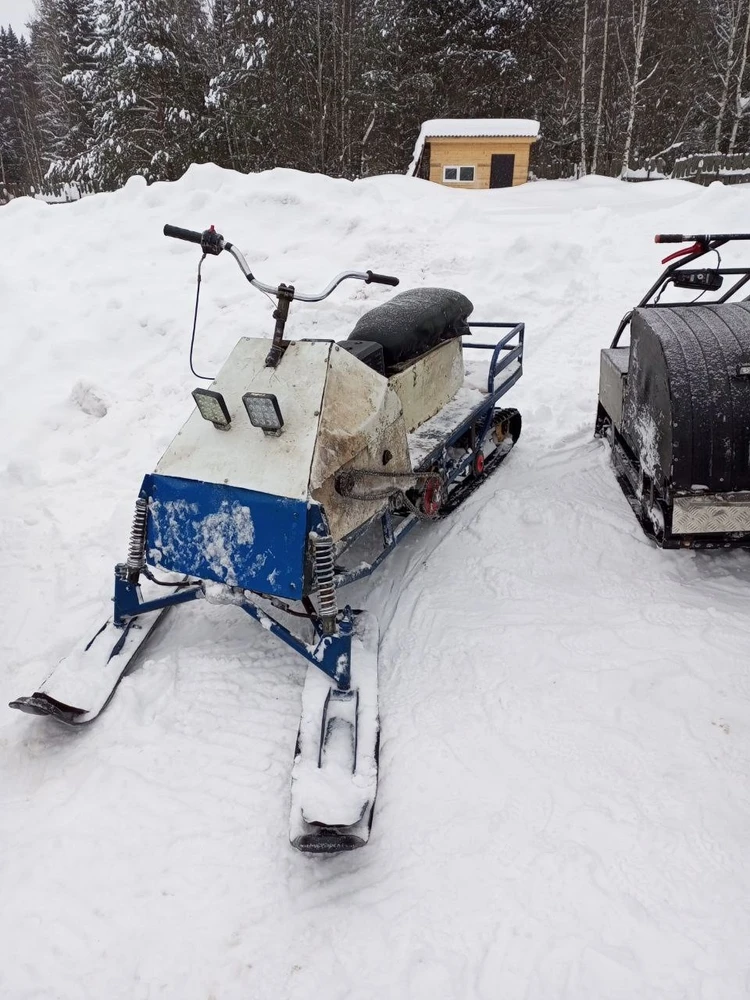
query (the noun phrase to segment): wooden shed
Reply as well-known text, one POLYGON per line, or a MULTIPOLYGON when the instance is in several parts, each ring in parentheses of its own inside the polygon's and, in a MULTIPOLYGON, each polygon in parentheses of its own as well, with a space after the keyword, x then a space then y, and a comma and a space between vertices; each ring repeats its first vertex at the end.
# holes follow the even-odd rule
POLYGON ((515 186, 527 182, 531 146, 539 138, 539 124, 536 120, 514 119, 439 119, 425 122, 422 126, 408 173, 443 185, 463 188, 482 189, 515 186))

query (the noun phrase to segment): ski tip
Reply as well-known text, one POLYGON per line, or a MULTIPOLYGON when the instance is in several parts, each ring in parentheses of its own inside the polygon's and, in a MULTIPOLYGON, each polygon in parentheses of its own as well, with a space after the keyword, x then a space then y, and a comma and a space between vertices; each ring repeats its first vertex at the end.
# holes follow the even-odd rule
POLYGON ((351 851, 363 847, 369 838, 334 827, 321 827, 299 835, 291 840, 292 845, 302 853, 317 854, 333 854, 351 851))
POLYGON ((75 724, 78 717, 86 714, 86 710, 62 704, 39 691, 30 696, 22 697, 10 702, 8 707, 36 716, 49 716, 67 724, 75 724))

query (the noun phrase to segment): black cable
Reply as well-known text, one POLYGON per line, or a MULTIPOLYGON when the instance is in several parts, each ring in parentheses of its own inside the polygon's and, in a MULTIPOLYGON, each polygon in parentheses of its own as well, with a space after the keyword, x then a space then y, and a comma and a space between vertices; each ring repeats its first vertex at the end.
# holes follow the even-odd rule
MULTIPOLYGON (((722 258, 718 248, 713 248, 711 252, 716 253, 717 257, 716 271, 718 272, 721 266, 722 258)), ((694 304, 698 302, 706 293, 707 289, 703 289, 690 304, 694 304)))
POLYGON ((155 584, 164 587, 171 587, 178 589, 195 585, 195 581, 186 580, 176 584, 172 582, 163 581, 156 578, 150 571, 148 567, 144 567, 141 571, 145 577, 155 584))
MULTIPOLYGON (((670 283, 672 283, 674 276, 670 275, 660 289, 654 302, 654 306, 658 305, 662 295, 670 283)), ((722 258, 718 248, 712 248, 710 252, 716 253, 717 257, 716 271, 720 270, 722 258)), ((694 304, 701 299, 708 289, 703 289, 689 304, 694 304)))
POLYGON ((197 373, 193 366, 193 353, 196 333, 201 281, 201 270, 203 261, 207 258, 205 252, 199 263, 197 278, 197 284, 194 317, 190 347, 189 362, 191 373, 197 378, 202 380, 213 381, 215 377, 202 376, 197 373))

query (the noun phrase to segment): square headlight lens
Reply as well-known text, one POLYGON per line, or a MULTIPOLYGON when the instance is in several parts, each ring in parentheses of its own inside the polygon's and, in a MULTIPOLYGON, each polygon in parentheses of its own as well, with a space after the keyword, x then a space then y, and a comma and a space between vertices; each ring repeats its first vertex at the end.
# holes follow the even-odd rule
POLYGON ((261 429, 266 433, 280 433, 284 423, 277 398, 274 394, 254 393, 247 393, 243 395, 242 399, 252 425, 261 429))
POLYGON ((218 429, 228 430, 232 421, 224 399, 221 393, 209 389, 197 388, 192 394, 199 412, 204 419, 214 424, 218 429))

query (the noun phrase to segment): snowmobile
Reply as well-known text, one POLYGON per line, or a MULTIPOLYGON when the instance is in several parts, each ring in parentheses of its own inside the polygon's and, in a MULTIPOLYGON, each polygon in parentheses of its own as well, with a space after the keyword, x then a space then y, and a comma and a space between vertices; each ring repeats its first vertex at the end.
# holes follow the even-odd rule
POLYGON ((750 301, 737 296, 750 280, 750 267, 722 267, 720 248, 732 241, 750 241, 750 234, 678 235, 656 235, 655 243, 690 243, 664 258, 665 270, 639 303, 621 321, 610 347, 601 351, 599 392, 595 434, 608 442, 617 478, 645 532, 663 548, 746 546, 750 544, 750 301), (668 286, 693 294, 689 301, 660 301, 668 286), (626 329, 629 333, 629 345, 619 346, 626 329))
POLYGON ((496 405, 523 374, 524 323, 468 323, 473 304, 458 291, 425 287, 401 293, 363 315, 346 341, 286 339, 286 326, 291 302, 320 302, 346 279, 396 286, 399 279, 369 271, 339 273, 321 293, 307 295, 288 285, 268 286, 255 277, 241 251, 212 228, 201 233, 165 225, 164 235, 199 245, 204 259, 226 252, 233 257, 249 284, 276 299, 274 336, 240 338, 210 387, 193 390, 195 409, 139 490, 126 559, 115 567, 113 610, 31 695, 12 702, 11 707, 75 726, 89 724, 104 709, 167 609, 201 599, 235 605, 308 661, 292 780, 290 840, 301 852, 332 853, 357 848, 368 842, 377 787, 380 726, 377 685, 379 628, 376 616, 339 600, 344 587, 371 574, 414 527, 449 514, 498 468, 521 433, 520 413, 496 405), (490 360, 481 388, 466 383, 465 354, 490 360), (463 342, 473 327, 501 329, 494 343, 463 342))

